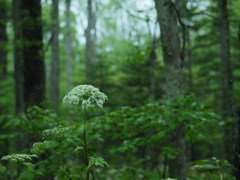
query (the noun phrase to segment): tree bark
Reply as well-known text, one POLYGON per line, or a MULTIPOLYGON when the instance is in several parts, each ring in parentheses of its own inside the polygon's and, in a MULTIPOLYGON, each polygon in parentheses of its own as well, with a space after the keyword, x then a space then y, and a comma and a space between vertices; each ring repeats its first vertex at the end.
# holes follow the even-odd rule
POLYGON ((14 70, 15 90, 15 110, 16 114, 18 114, 24 112, 24 99, 23 72, 23 52, 22 45, 23 47, 22 40, 22 30, 21 15, 22 9, 21 5, 21 1, 17 0, 13 0, 12 3, 13 18, 14 36, 14 45, 13 43, 14 49, 14 70))
MULTIPOLYGON (((240 145, 239 138, 239 122, 240 122, 238 114, 237 115, 236 100, 234 94, 234 81, 231 62, 230 51, 230 38, 228 18, 228 13, 227 6, 228 0, 218 0, 219 4, 220 20, 219 32, 220 48, 220 56, 222 67, 221 69, 223 77, 222 78, 222 88, 223 86, 222 95, 222 112, 223 112, 222 116, 224 120, 229 118, 229 117, 233 119, 232 127, 233 129, 233 133, 232 137, 229 137, 229 129, 226 127, 224 127, 224 138, 227 138, 224 145, 225 149, 225 153, 233 155, 233 157, 228 157, 230 161, 234 165, 236 169, 240 169, 239 154, 240 145), (229 143, 233 138, 233 143, 229 143), (230 145, 233 144, 233 147, 230 145)), ((234 175, 236 179, 240 179, 240 175, 239 171, 234 171, 234 175)))
POLYGON ((93 9, 93 2, 92 0, 88 0, 88 25, 86 30, 85 31, 86 42, 85 59, 86 78, 86 82, 88 83, 92 83, 94 77, 93 76, 93 72, 94 72, 93 68, 93 64, 96 57, 96 49, 95 45, 96 37, 96 15, 93 9))
POLYGON ((149 81, 150 79, 149 83, 150 81, 149 90, 149 98, 151 99, 155 99, 156 79, 156 61, 157 57, 156 50, 156 46, 157 42, 156 37, 153 37, 151 49, 149 56, 150 66, 150 74, 149 81))
POLYGON ((72 88, 72 68, 72 45, 71 28, 71 15, 70 10, 71 0, 66 0, 66 15, 65 13, 66 19, 66 44, 65 48, 66 52, 66 73, 67 77, 66 81, 67 85, 67 89, 70 91, 72 88))
POLYGON ((24 67, 23 71, 24 79, 24 93, 25 111, 29 106, 36 105, 41 105, 45 98, 45 67, 43 57, 42 29, 41 14, 41 0, 21 0, 22 4, 22 20, 23 26, 22 24, 23 40, 23 57, 24 67))
POLYGON ((51 60, 51 68, 50 87, 50 96, 52 104, 56 105, 59 101, 59 38, 58 40, 59 32, 59 17, 58 13, 59 11, 58 7, 59 1, 57 0, 52 0, 52 10, 51 14, 52 26, 52 37, 51 60))
MULTIPOLYGON (((240 147, 239 136, 239 124, 240 120, 237 113, 236 102, 234 94, 234 79, 232 69, 230 53, 230 35, 229 30, 228 13, 227 6, 228 0, 219 0, 218 3, 220 14, 219 38, 220 42, 220 52, 222 79, 222 112, 223 112, 222 116, 225 120, 232 117, 233 121, 232 127, 233 129, 233 134, 232 138, 234 143, 228 143, 231 142, 231 137, 229 137, 229 130, 224 126, 225 142, 224 146, 225 148, 225 152, 234 156, 232 157, 226 157, 232 162, 236 169, 240 170, 239 157, 239 151, 240 147), (235 146, 231 147, 231 145, 232 144, 235 146)), ((240 179, 240 171, 234 171, 234 175, 236 179, 240 179)))
MULTIPOLYGON (((164 62, 164 70, 166 81, 166 95, 168 100, 174 99, 183 94, 182 69, 183 64, 182 64, 180 56, 180 43, 178 35, 178 30, 176 13, 171 0, 155 0, 155 6, 157 11, 158 19, 161 31, 161 37, 162 47, 164 62)), ((186 148, 186 142, 182 128, 179 126, 173 133, 176 138, 173 143, 173 146, 182 150, 179 152, 174 160, 169 160, 169 175, 171 178, 175 178, 179 180, 186 180, 186 171, 187 167, 185 150, 186 148)))
POLYGON ((7 16, 6 1, 4 0, 0 0, 0 34, 0 80, 6 79, 7 75, 7 25, 6 27, 7 21, 7 16))

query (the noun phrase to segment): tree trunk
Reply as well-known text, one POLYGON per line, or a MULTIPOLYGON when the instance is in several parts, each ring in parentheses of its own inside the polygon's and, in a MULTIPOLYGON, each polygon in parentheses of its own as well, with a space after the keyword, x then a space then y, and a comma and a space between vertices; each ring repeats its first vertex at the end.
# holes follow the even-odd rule
MULTIPOLYGON (((158 16, 158 21, 160 26, 161 32, 161 36, 162 48, 164 60, 164 71, 166 80, 166 84, 165 88, 168 101, 171 100, 183 94, 182 71, 182 64, 180 56, 180 43, 178 35, 178 29, 177 22, 176 13, 171 0, 155 0, 155 4, 158 16)), ((181 150, 177 155, 175 160, 169 160, 169 175, 171 178, 175 178, 179 180, 186 180, 186 169, 187 167, 185 150, 186 148, 186 142, 182 128, 179 126, 173 133, 179 132, 178 134, 174 134, 176 138, 173 143, 173 146, 181 150)))
POLYGON ((0 80, 6 79, 7 75, 7 25, 6 27, 7 21, 7 13, 6 4, 6 0, 0 0, 0 34, 0 80))
MULTIPOLYGON (((229 131, 230 130, 225 127, 224 128, 225 144, 224 145, 226 153, 231 154, 234 156, 232 157, 228 157, 235 167, 235 168, 239 170, 240 168, 239 160, 239 156, 238 155, 240 146, 239 145, 239 116, 237 115, 237 111, 234 93, 234 84, 232 68, 230 54, 230 38, 228 18, 227 1, 228 0, 219 0, 220 19, 221 19, 219 28, 219 32, 220 38, 219 36, 220 44, 220 53, 222 77, 222 112, 223 112, 222 116, 224 119, 232 118, 233 120, 233 125, 232 123, 233 131, 233 143, 232 144, 231 142, 231 137, 229 137, 229 131), (231 145, 233 144, 234 146, 232 149, 231 145), (230 147, 231 148, 226 148, 226 147, 230 147)), ((239 171, 235 171, 234 176, 235 174, 236 179, 240 179, 240 175, 239 171)))
POLYGON ((149 56, 150 66, 150 76, 149 80, 150 78, 149 93, 149 98, 151 99, 155 99, 155 91, 156 87, 155 89, 156 79, 156 61, 157 57, 156 50, 156 46, 157 42, 156 37, 153 37, 151 49, 149 56))
POLYGON ((71 29, 71 15, 70 10, 71 0, 66 0, 66 44, 65 48, 66 52, 66 73, 67 77, 66 81, 67 85, 67 89, 70 91, 72 88, 72 56, 72 46, 71 29))
POLYGON ((45 98, 45 67, 43 57, 42 29, 41 16, 41 0, 21 0, 22 4, 22 20, 23 26, 22 24, 23 40, 23 57, 24 67, 23 71, 24 79, 24 93, 25 111, 29 106, 36 105, 41 105, 45 98))
POLYGON ((94 73, 93 66, 94 61, 96 57, 96 49, 95 45, 96 35, 96 15, 94 11, 93 10, 93 2, 92 0, 88 0, 88 25, 86 30, 85 31, 86 42, 85 59, 86 78, 86 82, 88 83, 92 83, 94 77, 93 74, 94 73))
POLYGON ((23 61, 22 36, 22 32, 21 13, 22 9, 21 5, 21 1, 17 0, 13 0, 12 3, 13 18, 14 34, 14 70, 15 90, 15 110, 16 114, 18 114, 24 112, 24 95, 23 76, 23 61))
POLYGON ((190 33, 188 27, 190 27, 189 22, 191 22, 189 15, 190 12, 189 11, 187 8, 187 6, 188 0, 183 0, 179 1, 175 1, 176 6, 180 14, 181 21, 185 23, 184 26, 184 30, 183 27, 180 27, 181 35, 182 39, 181 37, 182 45, 184 40, 185 41, 184 43, 185 45, 184 54, 184 67, 188 73, 187 76, 187 78, 188 92, 193 92, 192 75, 191 58, 190 40, 190 33))
POLYGON ((58 4, 59 4, 58 0, 52 0, 52 10, 51 14, 52 26, 52 40, 51 59, 51 68, 50 87, 50 95, 51 101, 55 106, 59 101, 59 38, 58 40, 59 32, 59 19, 58 12, 59 12, 58 8, 58 4))

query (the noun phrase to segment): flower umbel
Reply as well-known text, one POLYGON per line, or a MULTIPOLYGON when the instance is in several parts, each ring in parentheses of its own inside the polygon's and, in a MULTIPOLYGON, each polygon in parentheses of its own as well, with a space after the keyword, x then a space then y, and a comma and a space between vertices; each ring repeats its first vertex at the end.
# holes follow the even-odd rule
POLYGON ((62 127, 60 124, 60 126, 52 128, 53 129, 48 129, 43 131, 44 138, 46 139, 55 140, 59 142, 61 142, 66 139, 73 134, 72 132, 74 129, 73 125, 72 127, 62 127))
POLYGON ((36 158, 38 157, 37 155, 23 154, 13 154, 11 155, 7 155, 2 157, 1 160, 5 160, 13 163, 24 163, 32 160, 32 158, 36 158))
POLYGON ((86 108, 92 104, 96 103, 97 105, 98 106, 102 108, 104 103, 107 99, 107 95, 99 91, 99 89, 91 85, 78 85, 69 92, 63 99, 63 103, 71 104, 75 104, 76 105, 80 103, 81 103, 83 109, 86 108))
POLYGON ((47 141, 43 141, 45 142, 41 142, 35 143, 34 142, 33 147, 31 151, 32 153, 38 155, 38 156, 44 153, 45 153, 45 152, 49 147, 49 142, 47 141))

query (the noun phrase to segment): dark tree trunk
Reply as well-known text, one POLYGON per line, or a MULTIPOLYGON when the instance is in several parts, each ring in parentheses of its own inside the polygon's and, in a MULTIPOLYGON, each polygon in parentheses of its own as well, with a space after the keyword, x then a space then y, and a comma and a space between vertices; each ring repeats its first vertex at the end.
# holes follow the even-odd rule
POLYGON ((58 0, 52 0, 52 10, 51 14, 52 26, 52 32, 51 59, 51 67, 50 86, 50 95, 51 101, 55 106, 59 101, 59 38, 58 40, 59 32, 59 18, 58 11, 59 13, 58 6, 58 0))
POLYGON ((93 8, 93 0, 88 0, 88 25, 86 31, 85 29, 86 45, 85 60, 86 78, 86 82, 88 83, 92 83, 94 77, 93 75, 94 71, 93 68, 93 64, 95 60, 96 56, 96 49, 95 45, 96 37, 96 16, 95 12, 93 8))
MULTIPOLYGON (((234 172, 236 173, 233 175, 237 178, 235 179, 240 179, 240 163, 239 159, 240 149, 240 109, 238 106, 237 117, 238 117, 234 127, 235 127, 234 132, 235 132, 234 134, 234 138, 235 142, 236 142, 234 151, 235 151, 234 161, 233 165, 239 170, 234 172)), ((239 23, 238 35, 239 51, 240 53, 240 25, 239 23)))
MULTIPOLYGON (((182 69, 182 64, 180 56, 180 43, 178 35, 178 31, 176 11, 171 0, 155 0, 155 4, 158 16, 158 21, 160 26, 161 32, 161 36, 162 48, 164 60, 164 70, 166 81, 166 91, 167 99, 170 100, 174 99, 183 94, 182 69)), ((181 150, 177 155, 174 160, 169 160, 169 177, 174 178, 181 180, 186 180, 186 170, 187 166, 186 159, 186 142, 182 128, 179 126, 172 134, 176 137, 173 142, 172 146, 181 150)))
POLYGON ((149 98, 151 99, 155 99, 156 79, 156 58, 157 60, 156 47, 157 41, 155 37, 153 37, 151 50, 149 55, 150 67, 150 76, 149 80, 150 78, 149 93, 149 98))
POLYGON ((7 21, 7 13, 6 4, 6 0, 0 0, 0 80, 6 79, 7 75, 7 25, 6 27, 7 21))
POLYGON ((67 77, 66 79, 67 87, 69 91, 72 89, 72 68, 73 70, 72 63, 72 45, 71 28, 71 14, 70 12, 71 0, 66 0, 66 32, 66 44, 65 48, 66 52, 66 73, 67 77))
POLYGON ((45 98, 45 67, 43 57, 42 29, 41 14, 41 0, 21 0, 22 4, 22 20, 23 26, 22 24, 23 40, 23 57, 24 67, 23 71, 24 79, 24 94, 25 110, 30 106, 35 105, 41 105, 45 98))
POLYGON ((220 22, 219 31, 220 49, 221 68, 222 76, 222 83, 221 81, 222 87, 222 118, 225 120, 232 117, 233 121, 232 127, 233 129, 233 134, 232 138, 228 132, 232 130, 224 126, 224 142, 225 152, 231 156, 226 157, 230 160, 238 171, 234 171, 234 175, 236 179, 240 179, 240 175, 239 171, 240 167, 239 160, 239 121, 239 117, 237 113, 235 98, 234 93, 234 81, 231 62, 230 53, 230 35, 229 30, 228 13, 227 6, 228 0, 218 0, 220 13, 220 22), (233 147, 232 146, 233 143, 233 147))
POLYGON ((15 108, 16 114, 22 113, 24 110, 24 95, 23 76, 23 61, 22 36, 22 32, 21 13, 22 9, 21 8, 21 1, 17 0, 13 0, 12 3, 13 18, 14 34, 14 69, 15 89, 15 108))

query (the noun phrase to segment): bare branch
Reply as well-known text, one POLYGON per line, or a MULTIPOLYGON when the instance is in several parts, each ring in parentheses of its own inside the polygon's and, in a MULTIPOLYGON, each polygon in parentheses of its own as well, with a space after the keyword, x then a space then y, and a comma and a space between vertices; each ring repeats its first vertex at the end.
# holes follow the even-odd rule
POLYGON ((221 21, 221 19, 217 17, 212 15, 205 12, 198 12, 196 13, 192 13, 188 15, 192 16, 201 15, 205 15, 210 17, 218 21, 221 21))

